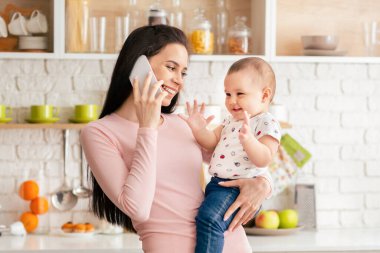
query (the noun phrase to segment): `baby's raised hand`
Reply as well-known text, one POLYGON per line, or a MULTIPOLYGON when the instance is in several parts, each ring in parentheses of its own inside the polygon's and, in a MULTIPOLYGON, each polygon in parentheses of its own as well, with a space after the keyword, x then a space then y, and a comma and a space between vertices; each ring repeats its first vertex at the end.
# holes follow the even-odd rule
POLYGON ((243 144, 249 141, 253 138, 255 138, 251 132, 249 120, 249 117, 247 111, 244 111, 244 121, 239 133, 239 139, 241 144, 243 144))
POLYGON ((197 100, 194 100, 193 108, 191 108, 190 102, 186 102, 187 112, 189 116, 188 117, 184 115, 180 114, 179 117, 186 121, 194 133, 195 132, 201 130, 207 127, 208 124, 214 119, 213 115, 206 118, 204 117, 205 105, 203 102, 199 110, 197 100))

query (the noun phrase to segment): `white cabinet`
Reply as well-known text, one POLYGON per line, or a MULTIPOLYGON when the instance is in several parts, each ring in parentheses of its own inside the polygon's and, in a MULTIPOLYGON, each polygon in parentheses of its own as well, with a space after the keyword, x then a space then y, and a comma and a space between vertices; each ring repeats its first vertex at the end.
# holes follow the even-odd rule
MULTIPOLYGON (((380 1, 374 0, 365 0, 361 1, 353 0, 225 0, 229 11, 229 27, 233 22, 234 16, 239 15, 247 16, 249 25, 253 32, 253 54, 274 62, 380 62, 380 57, 369 57, 365 56, 362 24, 364 22, 380 20, 380 13, 375 11, 380 8, 380 1), (339 49, 348 51, 345 56, 303 56, 300 36, 312 34, 334 34, 340 37, 339 49)), ((7 5, 12 4, 28 9, 39 8, 46 12, 49 22, 49 32, 47 36, 49 40, 49 46, 47 52, 4 52, 1 48, 4 38, 0 39, 0 58, 93 59, 116 59, 117 55, 113 48, 115 24, 114 18, 124 14, 128 8, 128 1, 124 0, 87 0, 89 9, 89 15, 102 16, 107 17, 107 36, 106 40, 107 46, 105 53, 92 53, 85 49, 81 51, 69 49, 73 42, 69 39, 79 32, 70 26, 73 22, 73 13, 68 13, 68 2, 73 0, 3 0, 0 4, 0 15, 5 15, 4 9, 7 5)), ((195 0, 189 1, 181 0, 182 8, 185 15, 185 24, 190 22, 193 10, 198 7, 204 8, 208 18, 214 21, 216 6, 216 0, 195 0)), ((191 61, 234 61, 247 55, 239 55, 191 55, 191 61)), ((136 0, 147 22, 146 14, 148 7, 153 1, 148 0, 136 0)), ((171 0, 161 1, 165 8, 169 8, 171 0)), ((77 0, 78 3, 84 0, 77 0)))

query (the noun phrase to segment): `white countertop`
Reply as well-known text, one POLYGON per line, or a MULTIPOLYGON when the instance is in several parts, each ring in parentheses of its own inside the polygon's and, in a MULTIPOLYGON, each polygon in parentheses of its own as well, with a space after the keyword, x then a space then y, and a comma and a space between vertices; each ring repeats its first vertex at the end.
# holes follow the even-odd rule
MULTIPOLYGON (((291 235, 281 236, 248 236, 249 240, 255 253, 264 252, 380 252, 380 228, 376 229, 346 229, 334 230, 302 231, 291 235)), ((9 252, 13 253, 20 252, 34 252, 43 251, 44 253, 51 252, 57 253, 66 252, 75 253, 94 252, 98 253, 109 252, 138 253, 142 253, 141 244, 136 234, 106 235, 99 234, 89 237, 66 237, 56 234, 50 235, 27 235, 26 237, 8 236, 7 235, 0 237, 0 252, 9 252)))

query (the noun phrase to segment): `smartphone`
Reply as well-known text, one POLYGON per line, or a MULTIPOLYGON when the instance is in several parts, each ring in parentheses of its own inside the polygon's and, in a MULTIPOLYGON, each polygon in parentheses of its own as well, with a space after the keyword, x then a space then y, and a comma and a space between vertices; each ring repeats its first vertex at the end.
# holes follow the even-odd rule
MULTIPOLYGON (((134 78, 137 78, 139 84, 140 92, 142 91, 144 84, 146 78, 150 71, 154 72, 152 70, 152 69, 147 57, 145 55, 141 55, 136 61, 129 77, 130 80, 133 86, 133 82, 134 78)), ((150 85, 152 85, 157 82, 157 79, 153 73, 151 80, 150 85)), ((156 94, 156 97, 161 91, 161 89, 159 88, 156 94)))

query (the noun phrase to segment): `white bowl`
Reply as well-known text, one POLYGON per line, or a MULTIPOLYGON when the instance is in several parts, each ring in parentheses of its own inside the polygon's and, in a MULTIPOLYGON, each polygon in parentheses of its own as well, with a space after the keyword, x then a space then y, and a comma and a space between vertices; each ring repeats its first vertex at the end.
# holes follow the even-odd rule
POLYGON ((313 35, 311 36, 301 36, 301 38, 303 45, 304 49, 310 49, 329 50, 334 50, 336 49, 338 44, 339 38, 338 36, 330 35, 313 35))
POLYGON ((25 50, 26 49, 47 49, 48 45, 48 41, 46 36, 20 36, 19 39, 19 49, 25 50))

